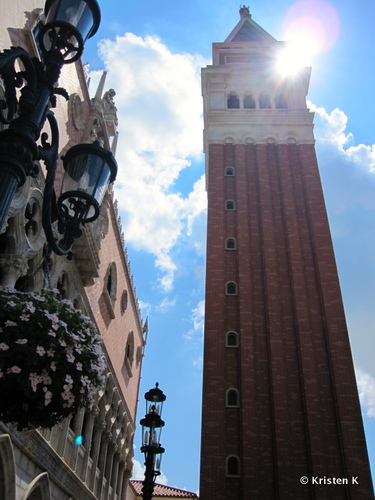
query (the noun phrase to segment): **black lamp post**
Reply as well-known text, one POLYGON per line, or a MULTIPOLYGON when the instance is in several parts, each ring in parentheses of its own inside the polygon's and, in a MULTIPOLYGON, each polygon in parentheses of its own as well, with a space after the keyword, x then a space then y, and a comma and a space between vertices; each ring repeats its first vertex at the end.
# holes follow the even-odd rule
POLYGON ((108 184, 114 181, 117 171, 117 164, 111 153, 102 148, 99 142, 75 146, 68 151, 63 159, 65 173, 59 199, 55 200, 54 181, 57 166, 59 142, 57 121, 51 109, 56 106, 56 95, 61 95, 68 99, 66 90, 55 86, 63 65, 74 62, 81 56, 85 41, 97 32, 100 22, 100 9, 96 0, 45 0, 45 23, 39 23, 36 39, 41 58, 32 58, 22 47, 13 47, 0 53, 0 72, 5 88, 5 100, 0 100, 0 121, 9 127, 0 132, 0 228, 2 227, 16 189, 24 184, 27 176, 37 177, 39 173, 38 159, 44 161, 47 172, 43 206, 43 225, 48 243, 53 251, 60 255, 70 254, 74 239, 82 234, 81 225, 95 220, 99 213, 99 207, 108 184), (36 142, 47 119, 52 136, 49 144, 47 132, 42 134, 40 146, 36 142), (59 242, 55 239, 51 223, 57 220, 62 237, 59 242), (24 69, 17 71, 15 65, 19 61, 24 69))
POLYGON ((145 457, 145 478, 143 482, 142 495, 144 500, 151 500, 152 498, 156 477, 160 475, 161 456, 157 456, 164 453, 165 449, 161 446, 160 441, 161 432, 164 422, 161 418, 163 404, 166 399, 166 397, 158 387, 160 385, 156 382, 156 386, 145 394, 146 406, 146 413, 145 418, 141 419, 140 423, 142 426, 142 442, 141 451, 145 457))

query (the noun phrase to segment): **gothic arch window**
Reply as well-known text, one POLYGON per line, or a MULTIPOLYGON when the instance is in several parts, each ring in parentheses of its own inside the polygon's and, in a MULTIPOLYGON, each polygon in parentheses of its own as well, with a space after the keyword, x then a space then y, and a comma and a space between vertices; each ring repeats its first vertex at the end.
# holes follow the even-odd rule
POLYGON ((226 393, 226 406, 229 407, 239 407, 239 393, 237 389, 228 389, 226 393))
POLYGON ((128 294, 127 290, 123 290, 121 298, 121 313, 124 314, 128 306, 128 294))
POLYGON ((235 238, 227 238, 225 241, 225 249, 230 250, 234 250, 238 247, 236 247, 236 242, 235 238))
POLYGON ((125 366, 128 373, 131 378, 132 375, 132 368, 134 360, 134 352, 135 348, 134 341, 134 335, 133 331, 130 331, 128 335, 127 341, 125 349, 125 366))
POLYGON ((255 109, 256 107, 256 105, 255 100, 252 95, 248 94, 249 95, 245 95, 244 100, 244 108, 247 109, 255 109))
POLYGON ((269 96, 265 94, 261 94, 259 98, 259 107, 262 109, 269 109, 271 108, 271 104, 269 96))
POLYGON ((226 346, 229 347, 238 347, 238 336, 237 332, 231 331, 230 331, 226 333, 226 346))
POLYGON ((25 226, 25 231, 27 238, 31 241, 37 240, 40 234, 41 226, 41 207, 39 201, 34 198, 30 198, 26 206, 25 211, 25 217, 26 221, 25 226))
POLYGON ((231 93, 228 95, 227 102, 227 108, 230 109, 239 109, 240 107, 240 101, 238 95, 235 93, 231 93))
POLYGON ((29 485, 27 493, 26 500, 51 500, 50 491, 50 483, 48 473, 44 472, 35 478, 29 485))
POLYGON ((239 457, 231 455, 233 456, 228 456, 226 459, 226 474, 227 476, 238 477, 240 474, 240 462, 239 457))
POLYGON ((284 94, 277 94, 275 97, 275 108, 278 109, 287 109, 287 101, 284 94))
POLYGON ((113 260, 108 266, 105 277, 104 282, 104 288, 103 292, 105 297, 109 312, 112 319, 115 317, 114 306, 117 296, 116 297, 117 291, 117 270, 116 265, 113 260))
POLYGON ((225 203, 225 210, 230 211, 236 210, 235 209, 235 202, 232 200, 227 200, 225 203))
POLYGON ((235 171, 234 167, 230 166, 229 166, 225 168, 225 176, 233 176, 235 175, 235 171))
POLYGON ((231 281, 231 282, 226 283, 226 295, 237 295, 237 285, 236 283, 231 281))
POLYGON ((67 272, 63 271, 58 279, 57 285, 57 289, 59 290, 61 298, 63 299, 67 299, 68 297, 68 277, 67 272))

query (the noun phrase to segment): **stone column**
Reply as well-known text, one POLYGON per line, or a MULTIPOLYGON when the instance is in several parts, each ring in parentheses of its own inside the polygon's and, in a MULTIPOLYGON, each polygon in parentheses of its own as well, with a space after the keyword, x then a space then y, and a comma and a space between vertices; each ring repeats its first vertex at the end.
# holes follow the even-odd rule
POLYGON ((82 467, 82 471, 81 478, 84 483, 86 483, 88 476, 88 466, 90 454, 91 447, 93 443, 93 437, 94 423, 95 419, 99 414, 99 408, 94 408, 86 413, 87 418, 84 424, 83 432, 85 452, 82 467))
POLYGON ((112 487, 112 499, 115 500, 116 496, 119 471, 120 462, 121 462, 123 456, 120 452, 116 451, 114 455, 112 472, 111 479, 110 483, 112 487))
POLYGON ((107 456, 104 476, 106 479, 106 484, 104 492, 104 498, 105 500, 109 499, 109 492, 111 484, 111 478, 112 474, 114 457, 115 453, 116 452, 118 447, 115 443, 111 442, 110 442, 108 446, 108 451, 107 456))
POLYGON ((106 427, 106 423, 102 420, 95 420, 94 427, 94 431, 92 441, 91 453, 92 461, 92 469, 89 484, 91 491, 95 492, 95 485, 96 471, 98 463, 100 447, 101 440, 102 434, 106 427))
POLYGON ((98 463, 98 467, 100 472, 97 487, 95 490, 98 498, 105 500, 102 496, 102 491, 104 479, 105 467, 106 467, 107 453, 108 446, 112 438, 112 434, 108 431, 105 431, 102 435, 102 439, 101 439, 99 456, 98 463))

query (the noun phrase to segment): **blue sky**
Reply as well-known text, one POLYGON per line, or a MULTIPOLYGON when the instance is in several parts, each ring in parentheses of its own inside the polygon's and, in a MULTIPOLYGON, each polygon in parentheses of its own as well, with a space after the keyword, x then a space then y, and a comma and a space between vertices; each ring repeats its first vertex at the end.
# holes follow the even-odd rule
MULTIPOLYGON (((117 154, 120 170, 115 190, 139 300, 144 317, 148 316, 150 329, 144 362, 137 422, 144 416, 143 394, 158 381, 167 398, 164 408, 165 427, 162 436, 162 443, 166 450, 162 464, 163 475, 161 479, 171 485, 197 492, 199 485, 199 451, 201 396, 206 204, 204 185, 204 160, 202 150, 202 104, 200 90, 200 68, 210 63, 212 42, 223 42, 239 20, 239 4, 232 1, 193 0, 178 3, 167 0, 135 2, 112 0, 101 0, 102 22, 98 34, 87 43, 83 60, 90 63, 93 92, 101 70, 108 70, 106 89, 113 87, 116 92, 115 102, 118 109, 120 139, 117 154)), ((288 28, 303 25, 302 31, 309 33, 320 50, 312 62, 312 76, 308 98, 315 113, 316 146, 343 294, 373 471, 375 467, 375 174, 375 86, 373 24, 375 5, 372 0, 322 1, 258 0, 249 6, 253 19, 278 40, 288 40, 288 28)), ((138 429, 135 439, 136 451, 135 474, 141 473, 140 434, 138 429)))

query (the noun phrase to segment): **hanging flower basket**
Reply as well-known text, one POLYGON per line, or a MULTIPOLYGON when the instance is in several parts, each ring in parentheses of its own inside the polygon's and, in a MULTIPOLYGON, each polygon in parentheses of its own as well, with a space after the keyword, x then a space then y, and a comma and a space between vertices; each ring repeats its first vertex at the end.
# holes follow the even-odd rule
POLYGON ((83 407, 90 408, 95 393, 102 384, 102 374, 105 367, 100 346, 100 338, 90 320, 75 309, 69 301, 59 299, 50 292, 24 293, 10 289, 0 288, 0 421, 17 423, 18 429, 37 427, 49 428, 83 407))

